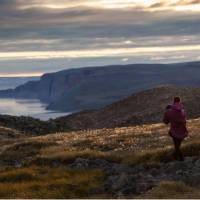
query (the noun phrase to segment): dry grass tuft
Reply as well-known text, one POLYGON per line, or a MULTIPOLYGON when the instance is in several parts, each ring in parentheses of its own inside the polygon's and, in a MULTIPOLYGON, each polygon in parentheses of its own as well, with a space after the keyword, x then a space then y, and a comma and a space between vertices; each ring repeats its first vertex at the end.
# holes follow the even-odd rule
MULTIPOLYGON (((2 135, 2 139, 6 142, 0 153, 0 183, 0 198, 73 198, 108 197, 110 194, 98 194, 96 189, 102 186, 105 177, 101 170, 71 170, 66 168, 65 165, 73 162, 76 158, 97 159, 104 159, 110 162, 116 162, 134 166, 140 164, 150 165, 160 162, 169 162, 173 160, 173 149, 172 142, 167 133, 167 127, 161 124, 153 124, 149 125, 109 129, 104 129, 66 133, 49 134, 44 136, 30 137, 23 137, 23 135, 12 137, 7 134, 2 135), (13 169, 17 160, 22 165, 22 169, 13 169), (4 162, 9 164, 10 168, 3 170, 4 162)), ((200 197, 197 190, 181 182, 164 182, 145 195, 148 198, 174 198, 200 197), (190 192, 194 193, 193 197, 190 192)), ((189 121, 188 125, 191 133, 192 138, 189 138, 183 143, 182 150, 185 156, 200 156, 200 138, 198 133, 200 128, 200 119, 189 121)))
POLYGON ((145 194, 138 197, 136 198, 142 198, 142 199, 146 198, 151 199, 191 199, 200 198, 200 192, 199 188, 193 188, 189 186, 182 182, 168 181, 164 182, 161 182, 158 186, 154 188, 150 191, 145 194))
MULTIPOLYGON (((125 156, 122 162, 126 164, 132 165, 141 164, 139 163, 158 162, 168 162, 173 161, 173 155, 172 155, 174 150, 172 146, 168 146, 168 147, 162 149, 144 150, 146 151, 135 153, 137 152, 130 153, 125 156)), ((185 156, 200 156, 200 140, 193 140, 195 141, 190 141, 183 144, 182 148, 181 148, 184 155, 185 156)))
POLYGON ((8 170, 0 171, 0 198, 57 198, 81 198, 88 197, 93 194, 93 191, 101 187, 104 176, 103 172, 99 170, 72 170, 62 167, 58 168, 38 167, 31 167, 27 168, 13 170, 8 170))
POLYGON ((115 153, 109 152, 104 152, 87 149, 82 151, 69 151, 68 149, 64 149, 58 146, 54 146, 43 149, 40 153, 40 155, 36 157, 36 159, 32 162, 35 164, 44 165, 48 165, 56 161, 62 164, 66 164, 71 163, 77 158, 97 159, 104 159, 111 162, 120 162, 122 161, 122 157, 119 155, 115 153))
POLYGON ((0 157, 1 161, 8 162, 8 163, 12 162, 16 160, 19 161, 23 161, 27 158, 32 158, 38 154, 39 153, 41 149, 50 146, 55 145, 55 143, 51 142, 43 142, 37 141, 39 142, 33 141, 25 141, 17 143, 11 145, 4 150, 0 155, 0 157))

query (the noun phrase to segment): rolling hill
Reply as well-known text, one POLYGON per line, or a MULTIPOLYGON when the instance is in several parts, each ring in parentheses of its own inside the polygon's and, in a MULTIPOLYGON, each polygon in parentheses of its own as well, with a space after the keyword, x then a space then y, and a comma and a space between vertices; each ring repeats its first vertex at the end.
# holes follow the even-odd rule
POLYGON ((101 109, 90 111, 84 111, 77 113, 64 117, 58 118, 54 120, 55 123, 62 124, 62 128, 67 127, 71 130, 83 130, 87 129, 110 128, 127 126, 136 125, 154 123, 161 122, 166 105, 170 104, 175 96, 180 96, 182 99, 186 110, 188 114, 188 119, 200 117, 200 88, 187 88, 168 86, 163 86, 147 90, 142 92, 136 93, 129 97, 114 103, 101 109))

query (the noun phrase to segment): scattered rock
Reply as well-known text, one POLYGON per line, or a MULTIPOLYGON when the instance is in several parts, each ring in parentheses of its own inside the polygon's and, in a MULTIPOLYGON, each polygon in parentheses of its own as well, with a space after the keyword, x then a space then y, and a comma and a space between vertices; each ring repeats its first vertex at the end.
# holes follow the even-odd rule
POLYGON ((151 188, 155 186, 155 185, 151 183, 150 185, 148 182, 142 182, 138 184, 137 188, 136 193, 140 194, 148 190, 153 189, 151 188))
POLYGON ((15 161, 14 164, 15 168, 21 168, 22 167, 22 163, 19 161, 15 161))
POLYGON ((58 161, 53 161, 52 166, 54 167, 58 167, 62 164, 58 161))
POLYGON ((117 179, 112 186, 113 191, 114 190, 118 190, 126 186, 127 184, 128 186, 129 180, 128 175, 124 173, 122 173, 117 179))
POLYGON ((89 166, 89 159, 77 158, 70 166, 70 167, 80 169, 88 168, 89 166))
POLYGON ((94 159, 96 160, 91 160, 91 165, 96 168, 102 168, 106 170, 107 169, 111 167, 112 165, 112 164, 105 160, 101 159, 94 159))
POLYGON ((190 174, 190 177, 189 175, 185 181, 186 182, 191 185, 194 186, 200 185, 200 173, 196 173, 194 174, 190 174))
POLYGON ((120 164, 115 164, 113 165, 111 171, 112 169, 112 173, 116 174, 120 174, 125 172, 126 173, 131 173, 132 169, 133 168, 120 164))
POLYGON ((200 159, 199 159, 195 162, 195 166, 198 168, 200 168, 200 159))
POLYGON ((199 159, 195 162, 194 159, 187 157, 184 162, 176 161, 166 163, 158 164, 154 166, 150 167, 146 166, 145 164, 141 164, 136 166, 130 167, 120 164, 113 164, 109 171, 107 173, 108 177, 105 185, 108 191, 113 194, 117 198, 126 196, 132 194, 140 194, 145 192, 151 189, 163 181, 182 181, 188 184, 192 185, 196 185, 200 184, 200 167, 198 168, 200 164, 199 159))
POLYGON ((124 194, 120 191, 116 193, 115 198, 120 199, 124 199, 124 194))
POLYGON ((154 168, 153 169, 152 168, 150 172, 152 176, 158 176, 160 173, 158 169, 154 168))

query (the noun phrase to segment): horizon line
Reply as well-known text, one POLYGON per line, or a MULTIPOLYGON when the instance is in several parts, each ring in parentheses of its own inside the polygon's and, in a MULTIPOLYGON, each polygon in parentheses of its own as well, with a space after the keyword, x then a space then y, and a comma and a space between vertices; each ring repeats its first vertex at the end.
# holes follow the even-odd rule
POLYGON ((141 62, 118 64, 108 64, 93 66, 74 67, 73 67, 66 69, 61 69, 57 71, 45 72, 26 73, 0 73, 0 78, 6 78, 29 77, 40 77, 47 73, 54 73, 65 70, 78 69, 87 68, 91 68, 108 67, 118 65, 122 66, 131 65, 139 65, 143 64, 146 65, 151 64, 149 65, 155 64, 155 65, 159 64, 168 65, 176 64, 191 63, 199 63, 200 61, 198 60, 189 60, 187 61, 168 62, 166 64, 164 61, 163 63, 157 62, 153 63, 151 62, 145 63, 147 62, 141 62))
POLYGON ((0 78, 15 78, 20 77, 18 78, 23 77, 40 77, 45 73, 36 72, 38 73, 11 73, 13 74, 9 73, 0 73, 0 78))

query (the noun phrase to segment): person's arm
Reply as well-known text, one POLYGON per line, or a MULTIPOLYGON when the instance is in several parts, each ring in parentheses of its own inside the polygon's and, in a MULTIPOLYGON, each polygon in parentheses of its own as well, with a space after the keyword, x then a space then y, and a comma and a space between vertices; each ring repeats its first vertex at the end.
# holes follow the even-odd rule
POLYGON ((168 124, 170 123, 168 115, 168 112, 165 112, 163 119, 163 123, 168 124))
POLYGON ((176 122, 179 123, 186 123, 186 113, 183 109, 181 112, 181 114, 178 118, 177 116, 176 122))

